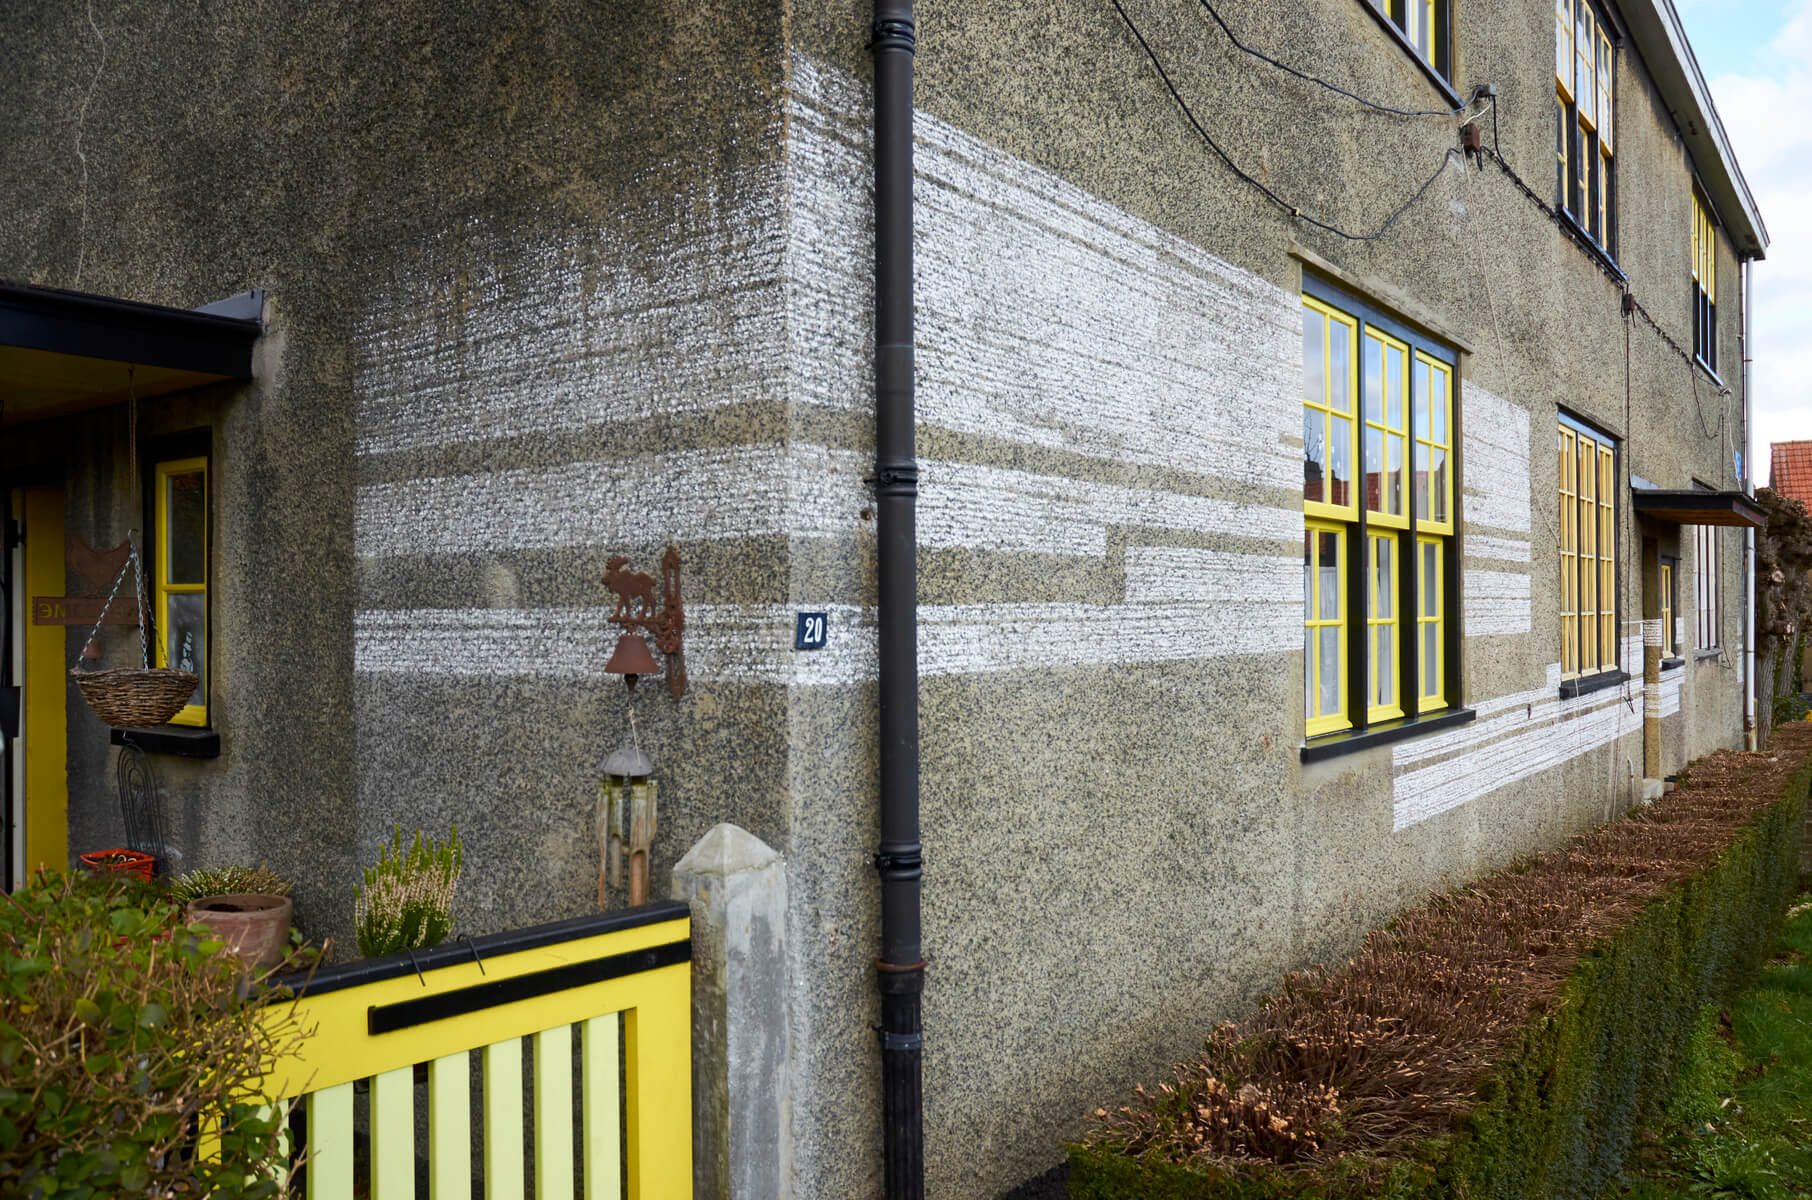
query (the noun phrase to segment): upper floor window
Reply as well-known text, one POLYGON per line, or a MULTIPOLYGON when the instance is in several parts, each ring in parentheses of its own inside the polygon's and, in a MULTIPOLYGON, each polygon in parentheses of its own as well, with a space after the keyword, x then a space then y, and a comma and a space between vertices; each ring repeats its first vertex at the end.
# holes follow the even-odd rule
POLYGON ((1694 316, 1694 351, 1700 361, 1712 372, 1717 370, 1716 281, 1717 255, 1716 225, 1707 206, 1695 190, 1692 199, 1693 220, 1692 241, 1692 300, 1694 316))
POLYGON ((1616 513, 1617 477, 1616 445, 1611 438, 1563 414, 1558 433, 1558 464, 1560 563, 1561 666, 1563 679, 1582 679, 1619 670, 1618 617, 1618 546, 1616 513))
POLYGON ((1698 650, 1714 650, 1720 647, 1720 587, 1721 571, 1719 527, 1710 525, 1694 526, 1695 564, 1695 596, 1696 624, 1695 645, 1698 650))
POLYGON ((1456 702, 1457 573, 1452 546, 1456 525, 1454 469, 1455 358, 1452 351, 1325 285, 1306 280, 1303 301, 1304 440, 1305 730, 1310 736, 1451 708, 1456 702))
POLYGON ((1608 254, 1615 254, 1614 53, 1610 30, 1590 0, 1555 0, 1557 106, 1555 124, 1557 203, 1581 229, 1608 254))
POLYGON ((196 457, 155 463, 155 529, 153 589, 156 664, 160 667, 174 667, 195 673, 201 681, 187 705, 171 720, 172 724, 203 726, 208 725, 208 593, 209 581, 208 458, 196 457))
POLYGON ((1449 50, 1449 0, 1376 0, 1378 7, 1402 33, 1412 49, 1443 78, 1451 78, 1451 66, 1449 50))

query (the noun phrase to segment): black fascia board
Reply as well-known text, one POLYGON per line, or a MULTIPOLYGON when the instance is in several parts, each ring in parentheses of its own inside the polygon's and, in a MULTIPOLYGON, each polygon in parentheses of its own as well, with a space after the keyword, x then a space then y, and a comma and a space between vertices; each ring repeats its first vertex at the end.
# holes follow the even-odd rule
POLYGON ((241 379, 252 376, 252 349, 262 329, 259 320, 227 317, 80 293, 0 281, 0 344, 93 359, 241 379))
POLYGON ((1637 514, 1677 524, 1699 524, 1764 527, 1767 523, 1766 511, 1755 501, 1741 491, 1713 491, 1701 489, 1648 489, 1632 488, 1633 506, 1637 514))

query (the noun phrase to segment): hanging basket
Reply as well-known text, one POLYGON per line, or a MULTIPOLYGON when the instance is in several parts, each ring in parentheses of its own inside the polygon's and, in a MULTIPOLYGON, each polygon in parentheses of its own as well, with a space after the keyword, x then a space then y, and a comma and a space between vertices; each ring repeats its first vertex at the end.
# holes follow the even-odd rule
POLYGON ((101 721, 116 727, 147 728, 165 724, 184 708, 200 684, 197 674, 169 667, 150 668, 150 643, 145 621, 145 597, 134 530, 128 532, 129 553, 82 651, 85 658, 98 637, 102 623, 120 592, 128 571, 132 571, 138 616, 141 667, 86 671, 77 666, 69 672, 90 708, 101 721))
POLYGON ((90 708, 103 722, 116 727, 145 728, 165 724, 187 704, 200 682, 196 674, 171 668, 120 668, 91 672, 73 669, 69 672, 90 708))

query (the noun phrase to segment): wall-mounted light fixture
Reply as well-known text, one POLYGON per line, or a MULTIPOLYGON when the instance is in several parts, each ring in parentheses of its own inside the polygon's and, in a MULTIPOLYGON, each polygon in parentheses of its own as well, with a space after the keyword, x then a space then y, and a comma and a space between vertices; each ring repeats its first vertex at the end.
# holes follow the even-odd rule
POLYGON ((661 669, 640 629, 653 638, 665 660, 669 691, 676 699, 684 694, 687 684, 683 645, 684 619, 680 583, 681 560, 675 547, 669 545, 661 558, 660 601, 655 598, 656 579, 647 574, 626 570, 629 560, 623 556, 611 556, 601 581, 618 599, 608 620, 625 628, 604 670, 625 676, 625 682, 632 692, 640 675, 659 673, 661 669))

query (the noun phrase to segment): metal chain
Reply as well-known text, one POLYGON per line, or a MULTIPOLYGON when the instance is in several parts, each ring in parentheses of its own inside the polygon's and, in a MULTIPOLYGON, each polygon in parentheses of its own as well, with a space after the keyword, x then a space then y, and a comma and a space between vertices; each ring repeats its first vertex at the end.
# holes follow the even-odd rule
MULTIPOLYGON (((122 565, 106 602, 101 610, 79 657, 85 658, 87 650, 97 641, 99 631, 116 598, 129 569, 133 572, 136 589, 139 585, 139 575, 136 544, 129 533, 129 558, 122 565)), ((139 620, 141 632, 141 660, 146 659, 143 651, 145 639, 143 606, 140 605, 139 620)))

